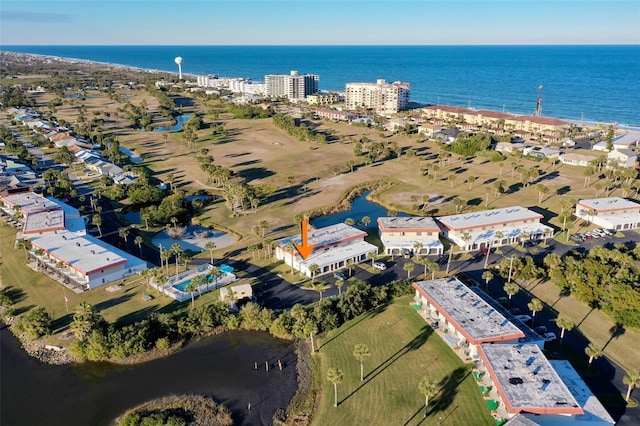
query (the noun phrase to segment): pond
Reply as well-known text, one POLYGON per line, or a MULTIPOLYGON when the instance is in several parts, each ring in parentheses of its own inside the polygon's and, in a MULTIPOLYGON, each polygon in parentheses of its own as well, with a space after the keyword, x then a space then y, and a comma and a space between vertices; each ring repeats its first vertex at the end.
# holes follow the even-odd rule
POLYGON ((234 418, 234 424, 248 425, 269 424, 276 409, 286 408, 297 388, 296 357, 292 342, 276 339, 263 332, 232 331, 191 344, 171 356, 132 366, 88 362, 84 364, 55 366, 43 364, 27 355, 21 348, 19 343, 8 330, 3 328, 0 332, 0 369, 2 373, 0 407, 0 423, 4 425, 110 425, 115 418, 126 410, 146 401, 166 395, 194 393, 208 395, 229 408, 234 418), (277 367, 278 359, 284 364, 282 371, 277 367), (265 362, 269 362, 270 368, 266 371, 265 362), (260 366, 254 370, 255 361, 260 366))
MULTIPOLYGON (((350 210, 338 213, 318 217, 311 220, 311 224, 317 228, 324 227, 340 223, 344 223, 347 218, 353 218, 358 224, 364 216, 368 216, 371 220, 369 227, 377 228, 377 221, 378 217, 384 217, 388 216, 386 208, 376 203, 370 201, 366 198, 371 192, 367 192, 354 199, 350 210)), ((406 217, 409 215, 402 213, 398 213, 397 216, 402 217, 406 217)))
POLYGON ((153 131, 155 132, 168 131, 180 131, 182 128, 183 124, 184 124, 190 119, 191 115, 189 114, 185 114, 174 117, 177 121, 177 123, 171 126, 162 126, 154 127, 153 131))
POLYGON ((154 246, 158 247, 162 246, 163 249, 167 250, 174 244, 178 243, 183 251, 190 250, 194 252, 200 252, 204 250, 207 242, 212 240, 216 245, 216 249, 223 248, 234 244, 236 240, 233 236, 223 232, 199 226, 189 225, 185 228, 184 236, 180 238, 174 238, 169 235, 169 231, 166 229, 156 234, 152 238, 152 242, 154 246))

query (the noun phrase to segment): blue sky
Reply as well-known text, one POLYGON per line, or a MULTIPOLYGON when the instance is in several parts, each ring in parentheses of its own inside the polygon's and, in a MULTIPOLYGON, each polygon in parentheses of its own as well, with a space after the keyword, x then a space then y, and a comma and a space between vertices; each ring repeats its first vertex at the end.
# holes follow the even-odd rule
POLYGON ((192 0, 142 0, 114 1, 92 0, 58 1, 3 0, 0 4, 0 45, 229 45, 333 45, 337 44, 366 45, 408 44, 427 45, 484 44, 640 44, 640 0, 571 0, 567 1, 539 0, 458 1, 426 0, 407 1, 369 0, 334 1, 328 0, 254 1, 192 0))

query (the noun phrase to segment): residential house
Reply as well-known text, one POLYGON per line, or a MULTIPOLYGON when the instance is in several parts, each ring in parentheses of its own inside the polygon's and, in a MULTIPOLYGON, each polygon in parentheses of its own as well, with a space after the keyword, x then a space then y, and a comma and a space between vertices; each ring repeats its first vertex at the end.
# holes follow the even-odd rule
POLYGON ((614 163, 623 168, 637 168, 638 162, 638 157, 637 153, 629 149, 617 148, 607 153, 607 157, 608 163, 614 163))
POLYGON ((580 151, 581 152, 569 152, 563 153, 558 157, 560 163, 569 165, 586 167, 590 165, 592 161, 593 161, 599 158, 599 156, 588 151, 584 152, 580 151))

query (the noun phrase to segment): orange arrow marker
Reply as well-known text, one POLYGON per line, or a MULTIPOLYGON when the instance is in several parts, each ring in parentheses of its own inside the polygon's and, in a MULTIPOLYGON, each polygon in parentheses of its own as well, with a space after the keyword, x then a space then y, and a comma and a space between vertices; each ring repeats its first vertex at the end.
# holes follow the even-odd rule
POLYGON ((308 223, 305 218, 301 223, 302 229, 301 236, 302 244, 295 244, 295 246, 302 257, 304 259, 308 258, 316 245, 308 245, 308 223))

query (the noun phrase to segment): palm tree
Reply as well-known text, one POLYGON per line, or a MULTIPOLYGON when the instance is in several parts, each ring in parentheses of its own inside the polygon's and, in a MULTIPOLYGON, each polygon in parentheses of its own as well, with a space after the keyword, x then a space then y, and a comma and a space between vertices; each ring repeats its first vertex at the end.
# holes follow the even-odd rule
POLYGON ((585 353, 589 358, 588 363, 590 367, 591 365, 593 360, 598 358, 602 356, 603 354, 602 350, 600 349, 592 343, 590 343, 585 349, 585 353))
POLYGON ((485 286, 488 292, 488 285, 489 281, 493 278, 493 274, 489 271, 488 270, 483 272, 482 277, 485 281, 485 286))
POLYGON ((96 226, 97 227, 99 231, 100 237, 102 237, 101 224, 102 226, 102 219, 100 215, 101 214, 96 214, 92 216, 92 225, 96 226))
POLYGON ((348 259, 346 263, 346 267, 348 268, 349 272, 349 277, 351 277, 352 273, 352 269, 354 268, 355 264, 354 260, 351 258, 352 259, 348 259))
POLYGON ((428 260, 425 262, 425 266, 426 264, 428 270, 432 273, 432 280, 436 279, 435 278, 435 273, 439 271, 440 269, 439 265, 435 262, 430 260, 428 260))
POLYGON ((166 274, 168 277, 169 273, 169 259, 171 255, 171 250, 166 250, 161 248, 160 251, 161 265, 162 267, 162 264, 166 265, 166 274))
POLYGON ((465 231, 461 233, 460 238, 464 241, 465 245, 465 250, 466 250, 469 242, 472 238, 472 237, 470 233, 471 232, 465 231))
POLYGON ((315 278, 318 272, 320 272, 320 266, 314 263, 314 264, 309 265, 309 272, 311 273, 312 279, 312 283, 311 281, 312 287, 316 288, 315 287, 314 283, 315 279, 315 278))
POLYGON ((361 220, 361 222, 364 226, 366 229, 368 226, 371 222, 371 218, 368 216, 364 216, 361 220))
POLYGON ((623 383, 627 385, 628 387, 625 400, 627 402, 629 402, 630 397, 632 390, 636 387, 640 387, 640 374, 635 372, 627 372, 627 374, 623 376, 623 383))
POLYGON ((98 318, 92 306, 86 302, 82 302, 76 307, 70 327, 74 334, 74 335, 78 340, 83 341, 91 332, 98 322, 98 318))
POLYGON ((543 304, 541 300, 537 298, 533 298, 527 305, 530 310, 531 310, 532 314, 532 326, 536 318, 535 317, 536 313, 542 310, 543 308, 543 304))
POLYGON ((192 301, 192 304, 191 309, 193 309, 195 302, 194 295, 195 291, 197 291, 199 287, 198 283, 199 282, 195 281, 199 276, 193 278, 189 284, 185 287, 185 292, 186 292, 190 293, 192 301))
POLYGON ((378 251, 377 249, 368 253, 368 255, 372 262, 372 268, 375 261, 378 257, 378 251))
POLYGON ((340 369, 330 368, 327 373, 327 378, 334 386, 334 407, 338 407, 337 392, 337 385, 341 383, 344 377, 344 372, 340 369))
POLYGON ((171 246, 170 251, 175 257, 176 271, 176 275, 178 275, 178 272, 179 258, 182 251, 181 247, 179 243, 175 243, 171 246))
POLYGON ((565 317, 561 316, 557 318, 556 322, 557 326, 561 328, 560 341, 561 342, 564 337, 565 331, 570 331, 574 328, 575 324, 569 319, 565 317))
POLYGON ((344 280, 342 279, 337 279, 335 283, 335 284, 339 291, 339 294, 341 294, 341 289, 344 285, 344 280))
POLYGON ((415 266, 416 265, 412 262, 408 262, 404 264, 403 269, 404 270, 408 272, 407 278, 410 278, 410 275, 413 270, 414 270, 415 266))
POLYGON ((425 410, 424 417, 428 416, 427 415, 427 411, 429 399, 435 396, 438 392, 437 385, 435 381, 431 378, 425 375, 421 380, 418 385, 418 389, 421 394, 425 396, 425 410))
POLYGON ((269 223, 265 220, 261 220, 258 226, 259 230, 260 228, 262 238, 264 238, 266 230, 269 228, 269 223))
POLYGON ((506 293, 507 293, 509 301, 509 306, 511 301, 512 296, 513 296, 519 292, 520 288, 518 284, 514 283, 506 283, 503 288, 506 293))
POLYGON ((349 218, 345 219, 345 224, 349 226, 353 226, 355 224, 355 220, 352 218, 349 218))
POLYGON ((323 296, 323 292, 329 287, 324 283, 320 282, 314 286, 315 290, 319 293, 320 297, 319 301, 320 300, 321 301, 323 296))
POLYGON ((413 245, 415 255, 419 255, 421 250, 424 246, 424 244, 418 241, 415 241, 413 245))
POLYGON ((129 231, 129 230, 125 228, 121 228, 118 233, 120 237, 124 240, 125 244, 125 248, 127 246, 129 231))
POLYGON ((142 250, 143 238, 139 235, 134 238, 134 244, 138 246, 140 253, 141 258, 142 256, 142 250))
POLYGON ((526 240, 530 238, 530 234, 525 231, 522 231, 518 236, 519 239, 522 246, 523 247, 526 240))
POLYGON ((286 246, 287 251, 290 255, 290 259, 291 263, 290 262, 291 270, 291 274, 295 273, 294 272, 294 258, 296 250, 295 244, 293 241, 289 241, 286 246))
POLYGON ((365 360, 371 356, 370 350, 366 344, 356 344, 354 350, 353 354, 356 359, 360 362, 361 381, 363 381, 363 364, 364 360, 365 360))
POLYGON ((28 260, 28 252, 32 245, 30 241, 25 239, 18 239, 16 242, 16 248, 25 250, 25 255, 28 260))
POLYGON ((213 257, 213 251, 216 249, 216 245, 214 241, 210 240, 205 245, 205 249, 209 250, 210 254, 210 262, 212 265, 214 260, 213 257))

